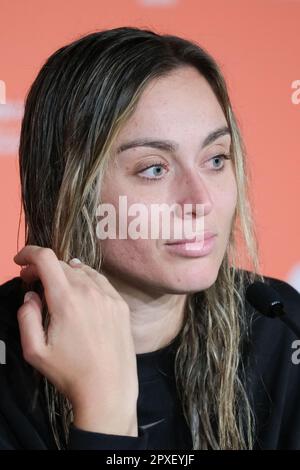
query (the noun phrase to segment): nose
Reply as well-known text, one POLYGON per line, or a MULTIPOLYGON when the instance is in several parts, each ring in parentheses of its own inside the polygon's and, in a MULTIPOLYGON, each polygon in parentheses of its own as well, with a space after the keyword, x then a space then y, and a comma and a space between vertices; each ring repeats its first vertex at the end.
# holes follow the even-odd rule
POLYGON ((182 213, 184 213, 193 217, 205 216, 209 214, 212 209, 213 204, 210 192, 207 184, 202 176, 195 170, 191 169, 187 169, 181 177, 176 183, 175 194, 177 195, 176 200, 177 204, 181 207, 182 213))

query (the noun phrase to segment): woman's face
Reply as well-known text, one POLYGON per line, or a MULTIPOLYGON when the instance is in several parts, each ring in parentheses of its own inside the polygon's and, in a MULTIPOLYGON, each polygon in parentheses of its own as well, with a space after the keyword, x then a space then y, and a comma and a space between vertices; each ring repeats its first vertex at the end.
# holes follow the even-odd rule
MULTIPOLYGON (((212 90, 206 80, 192 67, 184 67, 173 72, 165 77, 153 80, 144 91, 134 113, 121 130, 113 146, 115 161, 111 160, 101 194, 101 202, 113 204, 118 216, 119 210, 119 196, 127 196, 127 207, 135 203, 143 203, 150 211, 153 204, 166 204, 171 207, 174 203, 183 209, 173 219, 174 224, 181 221, 184 225, 183 216, 195 225, 197 219, 202 229, 216 234, 207 253, 186 251, 183 245, 179 249, 169 246, 174 237, 171 232, 169 238, 161 238, 133 239, 129 237, 125 239, 108 239, 99 241, 102 245, 104 254, 103 271, 113 278, 148 292, 176 293, 178 294, 196 292, 210 287, 215 281, 229 240, 230 231, 237 200, 237 190, 232 161, 216 156, 230 153, 230 133, 225 131, 215 139, 205 142, 209 134, 228 126, 224 114, 212 90), (137 139, 166 142, 172 141, 174 148, 166 145, 150 145, 137 146, 125 149, 124 144, 137 139), (196 213, 196 204, 203 208, 203 213, 196 213), (184 204, 190 204, 190 210, 184 211, 184 204)), ((129 216, 128 221, 135 219, 129 216)))

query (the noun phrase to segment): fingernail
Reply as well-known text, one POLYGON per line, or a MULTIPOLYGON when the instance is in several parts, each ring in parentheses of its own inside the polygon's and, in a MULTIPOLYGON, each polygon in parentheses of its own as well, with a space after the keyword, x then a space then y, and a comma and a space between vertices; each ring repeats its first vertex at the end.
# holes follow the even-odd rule
POLYGON ((80 259, 76 258, 74 258, 70 260, 69 263, 76 264, 81 264, 81 263, 80 259))
POLYGON ((34 295, 35 294, 31 291, 30 291, 26 293, 24 297, 24 303, 29 301, 34 295))

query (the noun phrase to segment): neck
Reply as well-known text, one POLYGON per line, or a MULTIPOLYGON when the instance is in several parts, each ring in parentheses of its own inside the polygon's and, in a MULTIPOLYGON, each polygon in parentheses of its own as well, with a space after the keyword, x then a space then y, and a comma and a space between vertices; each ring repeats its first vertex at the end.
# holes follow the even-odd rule
POLYGON ((129 306, 131 319, 131 327, 135 350, 136 354, 140 354, 155 351, 168 345, 178 334, 182 325, 187 294, 180 294, 148 293, 140 289, 127 284, 119 279, 114 278, 112 275, 105 273, 111 283, 129 306))

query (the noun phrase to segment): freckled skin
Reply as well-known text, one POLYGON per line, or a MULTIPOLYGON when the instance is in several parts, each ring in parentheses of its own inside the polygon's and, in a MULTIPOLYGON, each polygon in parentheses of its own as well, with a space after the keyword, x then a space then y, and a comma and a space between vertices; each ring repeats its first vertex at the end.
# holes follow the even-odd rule
POLYGON ((182 257, 171 253, 166 249, 165 240, 121 239, 101 241, 104 252, 104 272, 126 284, 141 288, 144 292, 171 293, 181 294, 198 291, 210 287, 215 281, 228 243, 232 221, 237 201, 237 190, 233 167, 231 160, 224 160, 224 170, 218 173, 208 161, 217 154, 230 153, 230 135, 224 135, 204 149, 200 150, 201 144, 208 133, 227 124, 222 110, 210 86, 194 67, 185 67, 171 73, 169 76, 153 80, 141 97, 135 112, 120 132, 114 145, 114 150, 122 143, 129 140, 143 137, 174 140, 180 145, 176 157, 164 151, 147 147, 143 147, 126 150, 117 156, 117 164, 110 163, 101 194, 102 202, 108 202, 115 205, 117 212, 119 195, 127 195, 128 205, 139 202, 149 207, 151 203, 205 204, 204 229, 217 232, 214 249, 208 256, 193 258, 182 257), (142 168, 143 161, 152 164, 161 161, 167 163, 168 169, 159 180, 147 182, 137 172, 137 167, 142 168))

